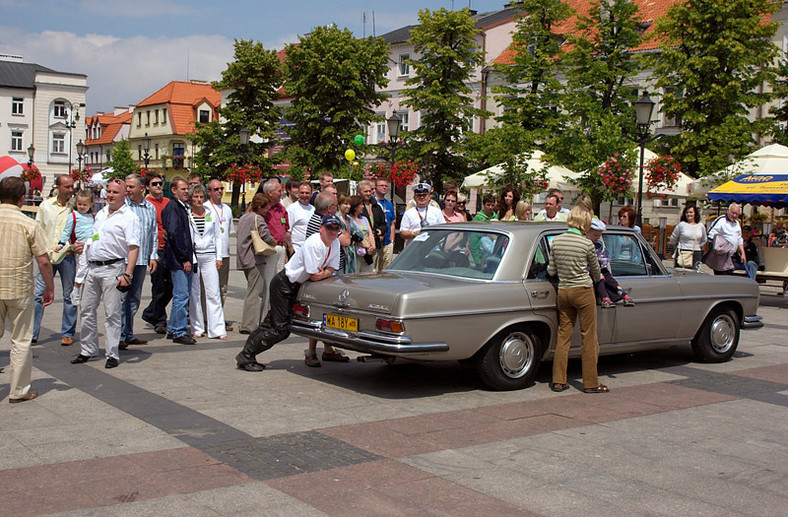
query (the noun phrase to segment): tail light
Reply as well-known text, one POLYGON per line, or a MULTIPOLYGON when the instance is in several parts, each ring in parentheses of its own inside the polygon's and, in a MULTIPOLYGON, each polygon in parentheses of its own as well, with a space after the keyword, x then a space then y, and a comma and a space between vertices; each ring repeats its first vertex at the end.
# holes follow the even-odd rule
POLYGON ((379 318, 376 321, 376 329, 380 331, 398 334, 401 334, 405 332, 404 326, 401 321, 383 319, 379 318))
POLYGON ((310 310, 308 305, 299 304, 295 304, 293 308, 293 313, 294 317, 304 319, 308 319, 310 314, 310 310))

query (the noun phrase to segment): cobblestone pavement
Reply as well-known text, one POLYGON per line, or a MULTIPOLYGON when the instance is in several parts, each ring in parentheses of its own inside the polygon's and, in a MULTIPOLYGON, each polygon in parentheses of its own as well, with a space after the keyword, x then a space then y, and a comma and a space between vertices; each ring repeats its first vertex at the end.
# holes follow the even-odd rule
MULTIPOLYGON (((105 370, 103 358, 79 366, 68 363, 79 348, 60 346, 58 306, 46 310, 40 342, 34 348, 34 388, 40 398, 21 404, 7 404, 8 372, 0 375, 0 515, 399 515, 783 515, 788 504, 788 298, 763 296, 760 311, 766 328, 743 332, 736 358, 724 364, 695 364, 689 346, 664 351, 601 358, 600 377, 613 390, 607 395, 580 394, 580 362, 570 362, 571 390, 557 395, 548 389, 550 366, 544 364, 534 387, 515 392, 484 391, 471 368, 454 363, 436 364, 327 363, 317 370, 303 365, 304 339, 291 338, 261 356, 268 368, 259 374, 235 370, 233 358, 246 337, 232 331, 227 341, 201 339, 195 347, 175 345, 137 319, 137 335, 152 342, 122 351, 120 368, 105 370)), ((233 270, 227 312, 229 321, 241 313, 243 275, 233 270)), ((9 337, 0 338, 0 366, 8 363, 9 337)))

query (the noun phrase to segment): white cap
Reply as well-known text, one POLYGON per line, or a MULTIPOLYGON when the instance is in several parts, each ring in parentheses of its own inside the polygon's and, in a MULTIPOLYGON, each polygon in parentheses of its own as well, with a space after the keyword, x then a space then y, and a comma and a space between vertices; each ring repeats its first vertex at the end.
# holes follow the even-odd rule
POLYGON ((596 217, 593 217, 591 223, 591 229, 595 230, 604 231, 605 231, 606 227, 606 224, 600 219, 596 217))

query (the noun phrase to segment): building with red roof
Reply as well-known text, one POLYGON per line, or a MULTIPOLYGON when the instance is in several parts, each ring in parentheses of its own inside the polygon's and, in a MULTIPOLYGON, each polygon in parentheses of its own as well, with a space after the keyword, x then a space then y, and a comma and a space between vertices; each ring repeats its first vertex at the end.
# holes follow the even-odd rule
POLYGON ((96 172, 101 171, 109 160, 115 143, 124 139, 128 139, 134 106, 125 107, 115 107, 112 113, 99 112, 93 116, 87 117, 86 122, 85 150, 86 154, 84 164, 96 172))

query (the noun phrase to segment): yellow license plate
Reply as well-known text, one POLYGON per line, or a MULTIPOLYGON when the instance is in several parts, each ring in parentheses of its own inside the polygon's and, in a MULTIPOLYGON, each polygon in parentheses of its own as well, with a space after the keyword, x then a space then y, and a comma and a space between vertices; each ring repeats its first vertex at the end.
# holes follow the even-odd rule
POLYGON ((358 330, 358 319, 330 314, 324 314, 324 318, 323 321, 325 326, 342 330, 357 332, 358 330))

